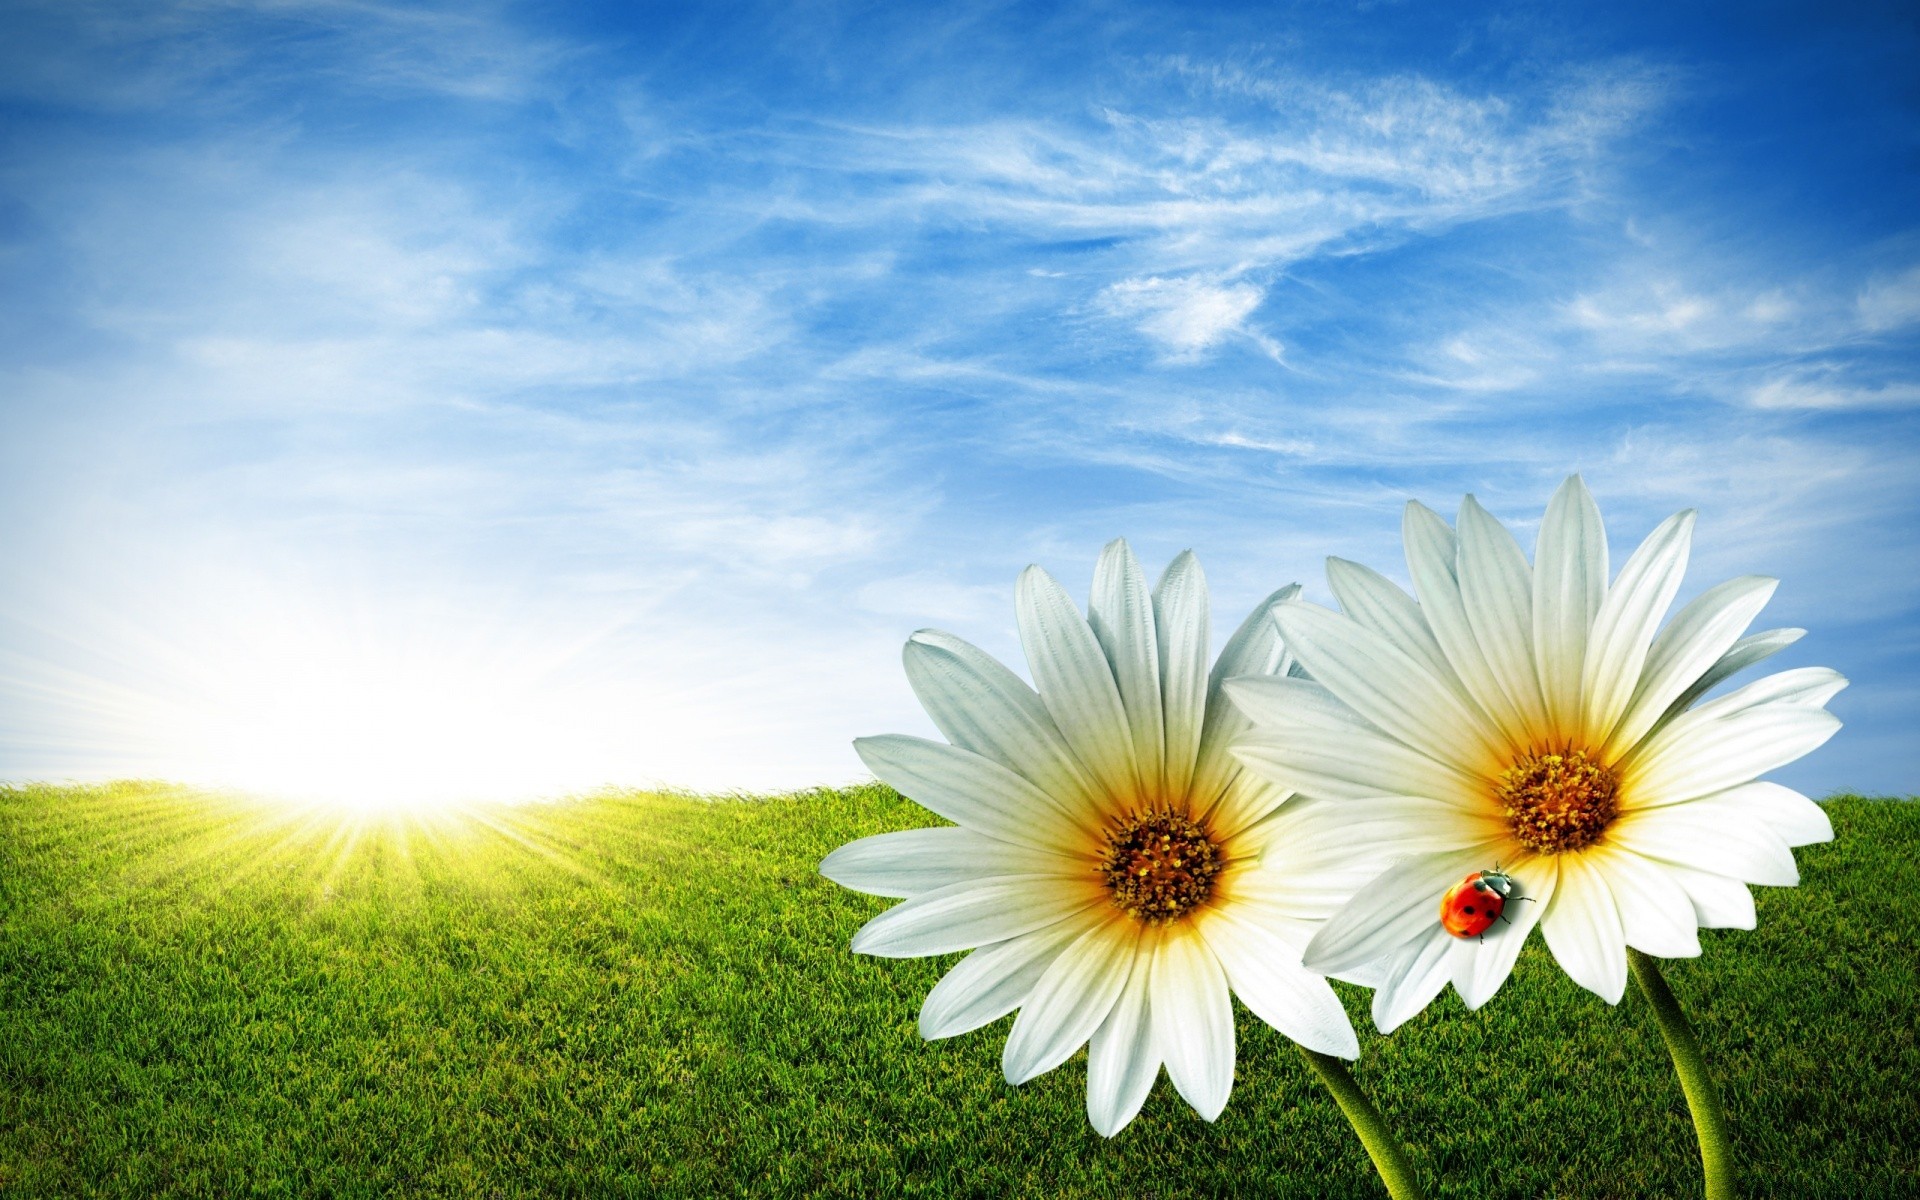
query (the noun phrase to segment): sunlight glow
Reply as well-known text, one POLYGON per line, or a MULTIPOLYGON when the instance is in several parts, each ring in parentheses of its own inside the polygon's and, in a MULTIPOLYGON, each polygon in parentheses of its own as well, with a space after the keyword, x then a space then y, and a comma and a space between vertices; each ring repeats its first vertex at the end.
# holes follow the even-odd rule
POLYGON ((176 740, 195 770, 242 789, 361 808, 389 810, 481 800, 520 799, 594 786, 615 775, 590 698, 556 686, 551 665, 502 645, 460 645, 466 638, 341 636, 337 630, 269 626, 252 630, 245 649, 223 665, 198 711, 185 713, 176 740))
POLYGON ((92 713, 116 735, 97 749, 104 777, 153 776, 367 813, 437 810, 473 802, 546 798, 614 783, 651 783, 635 761, 648 716, 644 690, 632 681, 596 677, 593 632, 557 632, 535 614, 465 596, 465 603, 382 590, 321 590, 255 581, 258 585, 150 614, 141 625, 100 641, 105 650, 97 675, 50 677, 40 686, 50 702, 92 713))

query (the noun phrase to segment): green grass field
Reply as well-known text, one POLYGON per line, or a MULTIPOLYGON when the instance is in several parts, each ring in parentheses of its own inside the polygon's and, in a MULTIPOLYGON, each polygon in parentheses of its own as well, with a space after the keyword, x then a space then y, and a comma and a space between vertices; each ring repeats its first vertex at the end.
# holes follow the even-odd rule
MULTIPOLYGON (((1084 1057, 1018 1090, 1003 1084, 997 1062, 1007 1022, 948 1042, 923 1043, 914 1030, 918 1004, 945 962, 856 959, 845 947, 859 923, 889 903, 844 892, 815 874, 818 859, 851 837, 924 823, 922 812, 881 786, 727 801, 626 793, 436 818, 356 820, 152 785, 0 788, 0 1196, 721 1195, 1384 1196, 1339 1113, 1283 1040, 1241 1012, 1237 1086, 1220 1122, 1200 1122, 1162 1079, 1139 1121, 1109 1143, 1083 1117, 1084 1057)), ((1837 842, 1801 851, 1802 887, 1760 892, 1760 930, 1706 934, 1706 955, 1667 968, 1700 1032, 1730 1110, 1741 1171, 1753 1196, 1920 1195, 1920 804, 1841 798, 1829 801, 1837 842)), ((1389 1039, 1363 1025, 1365 992, 1347 990, 1364 1051, 1356 1073, 1396 1126, 1436 1194, 1465 1197, 1698 1195, 1698 1164, 1688 1116, 1649 1011, 1634 992, 1615 1010, 1566 982, 1535 939, 1503 994, 1476 1015, 1448 996, 1389 1039)))

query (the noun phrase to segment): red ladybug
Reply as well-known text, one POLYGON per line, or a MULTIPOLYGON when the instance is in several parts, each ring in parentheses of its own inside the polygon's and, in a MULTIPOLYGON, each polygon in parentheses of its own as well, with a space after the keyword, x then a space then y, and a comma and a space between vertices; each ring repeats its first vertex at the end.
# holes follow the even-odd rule
POLYGON ((1515 888, 1512 877, 1497 867, 1475 872, 1447 891, 1440 904, 1440 914, 1443 925, 1450 934, 1460 938, 1482 937, 1496 919, 1504 919, 1504 910, 1515 888))

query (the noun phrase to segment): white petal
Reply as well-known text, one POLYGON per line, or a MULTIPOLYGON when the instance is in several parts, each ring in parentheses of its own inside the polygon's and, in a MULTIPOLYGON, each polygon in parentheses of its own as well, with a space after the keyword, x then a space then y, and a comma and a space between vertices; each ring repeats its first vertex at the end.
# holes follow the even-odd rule
POLYGON ((1388 966, 1385 979, 1376 990, 1372 1004, 1372 1016, 1381 1034, 1390 1033, 1424 1009, 1444 988, 1453 972, 1453 958, 1459 941, 1440 928, 1436 919, 1435 926, 1401 949, 1388 966))
POLYGON ((1216 839, 1231 839, 1246 833, 1250 828, 1268 817, 1288 800, 1290 793, 1254 773, 1243 771, 1233 777, 1211 808, 1192 814, 1192 819, 1205 822, 1216 839))
POLYGON ((1241 769, 1228 750, 1232 738, 1246 728, 1246 718, 1226 700, 1221 690, 1227 678, 1269 675, 1281 672, 1290 660, 1271 615, 1276 606, 1293 602, 1301 590, 1296 583, 1273 593, 1250 613, 1223 648, 1210 673, 1204 723, 1190 792, 1195 807, 1205 809, 1217 799, 1241 769))
POLYGON ((1108 1016, 1092 1036, 1089 1048, 1087 1110, 1091 1126, 1104 1137, 1113 1137, 1136 1117, 1159 1074, 1161 1062, 1153 1034, 1149 997, 1151 957, 1144 941, 1136 952, 1128 980, 1108 1016))
POLYGON ((1682 803, 1742 784, 1800 757, 1826 742, 1840 728, 1840 720, 1824 710, 1784 702, 1721 714, 1705 706, 1683 714, 1651 736, 1631 757, 1619 765, 1622 807, 1634 810, 1682 803))
POLYGON ((857 739, 853 747, 874 775, 925 808, 957 824, 999 840, 1070 854, 1088 852, 1091 843, 1075 816, 1027 780, 995 762, 960 748, 900 734, 857 739))
POLYGON ((1117 913, 1102 924, 1086 932, 1067 947, 1042 976, 1019 1013, 1003 1051, 1003 1073, 1009 1084, 1021 1084, 1060 1065, 1085 1043, 1109 1014, 1127 979, 1138 935, 1133 920, 1117 913))
POLYGON ((1465 957, 1457 963, 1453 982, 1468 1010, 1477 1010, 1497 993, 1509 976, 1526 941, 1551 902, 1560 876, 1556 856, 1528 856, 1498 865, 1514 879, 1514 890, 1504 908, 1505 922, 1499 922, 1480 940, 1469 941, 1465 957))
MULTIPOLYGON (((1479 849, 1508 836, 1508 826, 1488 804, 1473 812, 1445 802, 1407 795, 1375 795, 1366 797, 1332 798, 1307 810, 1291 827, 1291 837, 1328 842, 1343 842, 1377 858, 1400 859, 1425 854, 1479 849)), ((1439 893, 1432 898, 1437 907, 1439 893)))
POLYGON ((1586 701, 1584 723, 1589 744, 1604 744, 1634 695, 1655 632, 1680 585, 1686 567, 1695 512, 1685 509, 1658 526, 1632 555, 1609 590, 1594 621, 1583 671, 1582 691, 1586 701))
POLYGON ((1094 926, 1105 922, 1110 915, 1096 906, 1040 930, 978 949, 949 971, 929 992, 920 1011, 918 1026, 922 1037, 931 1040, 949 1037, 974 1030, 1012 1012, 1024 1002, 1041 976, 1068 944, 1094 926))
POLYGON ((1067 593, 1044 571, 1034 565, 1022 572, 1016 590, 1017 618, 1022 644, 1041 698, 1063 736, 1108 795, 1129 795, 1137 788, 1131 730, 1106 654, 1067 593))
POLYGON ((1509 531, 1468 495, 1460 508, 1458 582, 1471 629, 1495 679, 1532 743, 1542 743, 1551 735, 1533 651, 1532 574, 1522 549, 1509 531))
POLYGON ((1806 630, 1791 628, 1781 628, 1749 635, 1739 640, 1697 681, 1673 703, 1656 727, 1689 708, 1701 697, 1727 679, 1750 666, 1754 665, 1803 637, 1806 630))
MULTIPOLYGON (((1521 716, 1500 685, 1486 655, 1475 635, 1458 575, 1459 541, 1440 516, 1417 502, 1408 503, 1403 524, 1406 558, 1422 613, 1468 697, 1479 712, 1484 712, 1505 741, 1525 731, 1521 716)), ((1313 673, 1351 703, 1355 703, 1332 681, 1321 676, 1310 660, 1305 660, 1313 673)), ((1362 714, 1381 723, 1363 707, 1362 714)))
POLYGON ((1821 806, 1799 793, 1776 783, 1762 781, 1746 784, 1722 794, 1731 802, 1767 823, 1789 847, 1832 841, 1833 832, 1829 817, 1821 806))
POLYGON ((1208 640, 1210 624, 1207 584, 1198 563, 1191 552, 1181 552, 1167 568, 1156 585, 1152 599, 1163 688, 1162 710, 1165 727, 1164 796, 1189 795, 1205 722, 1208 688, 1208 640))
POLYGON ((1502 758, 1502 742, 1489 739, 1483 721, 1466 698, 1435 678, 1430 672, 1381 635, 1331 611, 1309 604, 1287 604, 1275 609, 1275 616, 1288 645, 1317 681, 1379 729, 1435 759, 1468 768, 1493 765, 1502 758))
POLYGON ((1319 730, 1374 729, 1368 723, 1321 685, 1308 679, 1288 676, 1246 676, 1226 680, 1221 688, 1228 701, 1243 713, 1252 727, 1294 730, 1319 730))
POLYGON ((1672 704, 1732 647, 1775 591, 1777 580, 1747 575, 1718 585, 1685 606, 1653 643, 1632 700, 1612 734, 1609 745, 1620 752, 1637 744, 1658 722, 1672 704))
POLYGON ((1572 980, 1612 1004, 1618 1003, 1624 991, 1627 972, 1624 937, 1617 907, 1604 877, 1578 854, 1560 855, 1558 884, 1540 925, 1551 952, 1572 980))
POLYGON ((1211 907, 1195 919, 1197 927, 1220 961, 1232 990, 1255 1016, 1299 1044, 1321 1053, 1351 1059, 1358 1057, 1358 1043, 1346 1011, 1324 977, 1307 970, 1299 961, 1299 951, 1254 920, 1244 918, 1238 906, 1211 907))
POLYGON ((1060 802, 1065 810, 1090 814, 1098 811, 1101 793, 1068 746, 1037 694, 1005 666, 959 637, 925 629, 910 637, 903 656, 909 682, 936 726, 950 742, 1002 764, 1060 802))
POLYGON ((1233 1081, 1235 1050, 1231 996, 1226 978, 1215 955, 1190 924, 1174 923, 1165 930, 1157 945, 1150 983, 1155 1041, 1175 1087, 1203 1119, 1217 1120, 1229 1097, 1233 1081))
MULTIPOLYGON (((1258 728, 1236 740, 1233 751, 1244 764, 1285 789, 1325 798, 1353 798, 1389 795, 1426 797, 1478 813, 1488 809, 1486 785, 1385 735, 1351 726, 1344 729, 1312 731, 1258 728)), ((1238 699, 1246 694, 1239 680, 1229 687, 1229 695, 1238 699)))
POLYGON ((1312 921, 1309 939, 1322 922, 1394 862, 1370 848, 1342 838, 1322 837, 1323 819, 1311 810, 1322 805, 1345 803, 1298 798, 1288 803, 1267 825, 1248 836, 1263 835, 1258 864, 1251 870, 1231 876, 1231 894, 1235 903, 1248 902, 1262 906, 1261 920, 1270 923, 1291 919, 1312 921))
POLYGON ((1360 624, 1381 634, 1429 669, 1440 680, 1453 680, 1452 669, 1415 601, 1384 576, 1360 564, 1337 558, 1327 560, 1328 583, 1343 611, 1360 624))
POLYGON ((1142 782, 1161 780, 1166 740, 1162 712, 1162 681, 1152 596, 1141 566, 1124 539, 1116 539, 1105 547, 1095 570, 1087 621, 1108 661, 1121 698, 1131 736, 1131 743, 1142 782))
POLYGON ((1788 670, 1764 677, 1723 696, 1702 703, 1690 712, 1706 717, 1725 717, 1766 705, 1781 704, 1819 709, 1848 685, 1848 680, 1838 672, 1826 667, 1806 667, 1788 670))
POLYGON ((1695 912, 1686 892, 1670 874, 1668 867, 1616 845, 1600 847, 1583 856, 1606 877, 1619 914, 1626 944, 1653 956, 1664 958, 1696 957, 1700 953, 1695 912))
POLYGON ((1005 876, 951 885, 906 900, 869 921, 854 935, 852 951, 891 959, 951 953, 1013 938, 1048 926, 1104 901, 1106 891, 1095 882, 1076 883, 1051 876, 1005 876))
POLYGON ((1387 969, 1389 964, 1381 959, 1374 962, 1348 970, 1328 974, 1327 978, 1341 981, 1374 990, 1383 985, 1388 977, 1387 969))
POLYGON ((822 876, 853 890, 876 896, 909 897, 972 879, 992 876, 1045 874, 1086 877, 1088 862, 997 840, 957 827, 936 827, 875 835, 846 844, 829 854, 819 867, 822 876))
POLYGON ((1561 485, 1550 501, 1538 535, 1535 554, 1533 612, 1535 652, 1541 685, 1553 727, 1562 730, 1579 729, 1582 711, 1581 682, 1590 631, 1607 592, 1608 554, 1604 526, 1597 506, 1579 476, 1573 474, 1561 485))
POLYGON ((1698 924, 1703 928, 1730 928, 1750 930, 1756 927, 1756 914, 1751 895, 1746 886, 1734 879, 1725 876, 1670 864, 1667 868, 1669 876, 1684 889, 1693 905, 1698 924))
POLYGON ((1394 953, 1430 929, 1447 938, 1440 924, 1440 904, 1446 892, 1473 871, 1495 866, 1501 843, 1490 843, 1476 848, 1413 856, 1388 868, 1346 902, 1311 941, 1303 959, 1310 969, 1326 973, 1351 969, 1394 953))
POLYGON ((1798 882, 1798 874, 1790 848, 1768 823, 1747 812, 1737 796, 1730 792, 1698 800, 1623 813, 1608 830, 1607 840, 1648 857, 1699 869, 1755 884, 1790 887, 1798 882))

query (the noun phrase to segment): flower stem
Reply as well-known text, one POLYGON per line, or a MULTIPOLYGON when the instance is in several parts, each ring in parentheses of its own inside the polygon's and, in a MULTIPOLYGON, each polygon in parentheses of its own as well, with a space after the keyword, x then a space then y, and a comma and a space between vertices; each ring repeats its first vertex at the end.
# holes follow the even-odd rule
POLYGON ((1390 1131, 1378 1110, 1361 1090, 1343 1060, 1296 1045, 1299 1053, 1329 1090, 1365 1147, 1392 1200, 1424 1200, 1425 1194, 1419 1184, 1404 1150, 1390 1131))
POLYGON ((1707 1200, 1732 1200, 1735 1196, 1734 1175, 1725 1115, 1708 1073, 1701 1047, 1677 1000, 1666 983, 1654 959, 1632 948, 1627 949, 1628 962, 1639 988, 1651 1004, 1672 1059, 1693 1118, 1701 1154, 1707 1200))

